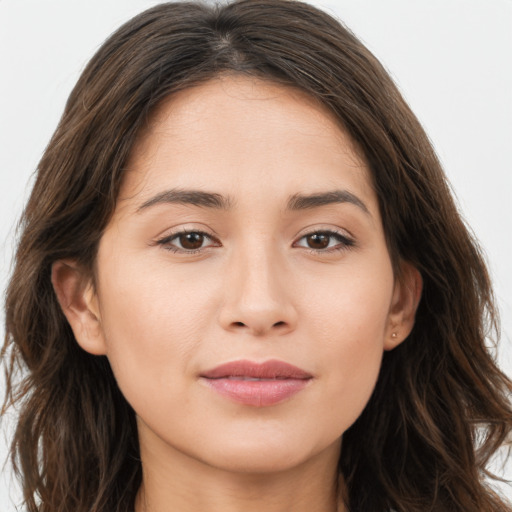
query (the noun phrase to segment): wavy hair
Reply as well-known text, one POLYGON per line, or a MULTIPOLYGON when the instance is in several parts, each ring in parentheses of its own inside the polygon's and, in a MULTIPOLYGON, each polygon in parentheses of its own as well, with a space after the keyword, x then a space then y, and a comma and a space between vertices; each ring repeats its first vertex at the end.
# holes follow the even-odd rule
POLYGON ((126 162, 131 149, 157 105, 172 94, 227 72, 248 75, 299 88, 335 114, 368 163, 378 198, 389 251, 397 273, 403 260, 411 263, 421 272, 424 286, 415 326, 407 341, 384 356, 378 382, 363 413, 344 435, 339 470, 347 484, 347 506, 351 512, 484 512, 512 510, 486 483, 486 466, 491 456, 507 441, 512 427, 511 382, 499 369, 486 343, 497 336, 497 316, 488 274, 480 250, 457 211, 444 174, 428 138, 381 64, 346 27, 329 15, 303 2, 288 0, 241 0, 214 6, 196 2, 165 3, 145 11, 125 24, 104 43, 85 69, 70 96, 58 126, 38 166, 36 182, 22 217, 15 265, 6 296, 6 336, 3 353, 8 385, 4 408, 16 405, 18 417, 10 455, 21 484, 27 512, 131 512, 142 477, 135 415, 118 388, 107 359, 81 351, 60 308, 49 278, 53 261, 73 257, 92 272, 99 240, 114 210, 126 162))

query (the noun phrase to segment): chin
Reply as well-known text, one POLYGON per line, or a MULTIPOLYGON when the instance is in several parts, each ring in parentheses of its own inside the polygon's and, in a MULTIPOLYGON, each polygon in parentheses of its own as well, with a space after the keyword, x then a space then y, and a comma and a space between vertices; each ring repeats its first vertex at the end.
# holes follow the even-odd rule
POLYGON ((235 443, 217 444, 214 450, 202 454, 208 464, 229 472, 245 474, 261 474, 288 471, 325 456, 338 458, 342 440, 338 439, 331 443, 321 443, 313 445, 304 440, 293 440, 289 437, 285 440, 279 436, 273 438, 262 436, 260 440, 252 439, 240 439, 235 443))

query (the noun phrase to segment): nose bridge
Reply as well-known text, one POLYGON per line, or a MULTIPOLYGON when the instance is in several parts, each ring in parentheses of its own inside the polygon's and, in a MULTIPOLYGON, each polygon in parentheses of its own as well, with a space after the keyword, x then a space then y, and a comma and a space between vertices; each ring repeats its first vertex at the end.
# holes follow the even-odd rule
POLYGON ((245 329, 253 334, 260 335, 276 329, 282 332, 286 332, 295 327, 296 316, 285 277, 286 271, 283 259, 276 248, 276 244, 267 237, 265 239, 253 240, 240 246, 238 250, 234 250, 229 262, 229 266, 225 281, 224 292, 224 303, 221 315, 221 322, 224 328, 231 330, 245 329))
POLYGON ((284 292, 284 290, 279 290, 279 284, 277 281, 279 263, 279 259, 272 249, 260 247, 251 251, 244 251, 245 254, 240 254, 241 288, 241 295, 248 305, 252 304, 252 307, 268 307, 279 300, 279 291, 284 292))

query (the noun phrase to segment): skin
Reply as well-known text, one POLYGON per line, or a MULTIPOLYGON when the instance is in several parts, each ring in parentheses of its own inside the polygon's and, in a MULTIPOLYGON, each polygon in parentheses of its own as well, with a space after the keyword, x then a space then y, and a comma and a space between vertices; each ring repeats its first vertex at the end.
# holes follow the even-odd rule
POLYGON ((133 150, 115 212, 101 240, 96 263, 95 288, 75 261, 60 261, 53 265, 53 285, 79 344, 89 353, 107 355, 121 390, 137 414, 144 479, 137 501, 136 512, 201 511, 337 511, 337 465, 343 432, 357 419, 370 397, 378 375, 383 353, 401 343, 411 331, 422 285, 418 272, 404 263, 401 281, 395 280, 369 170, 333 116, 300 91, 252 78, 226 75, 174 95, 161 106, 133 150), (314 376, 303 390, 280 403, 264 408, 236 403, 207 387, 198 375, 215 366, 238 359, 287 361, 314 376), (177 189, 210 192, 231 198, 229 210, 161 200, 163 192, 177 189), (349 192, 351 200, 296 210, 286 209, 291 196, 336 191, 349 192), (208 234, 193 240, 200 249, 191 253, 186 238, 171 236, 184 230, 208 234))

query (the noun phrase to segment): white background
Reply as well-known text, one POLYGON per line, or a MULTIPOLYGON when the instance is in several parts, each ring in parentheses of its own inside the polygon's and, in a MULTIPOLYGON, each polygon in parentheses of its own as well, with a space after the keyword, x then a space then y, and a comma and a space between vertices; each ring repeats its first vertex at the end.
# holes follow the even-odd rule
MULTIPOLYGON (((455 191, 460 209, 486 250, 502 315, 503 334, 499 360, 503 369, 512 376, 512 156, 512 0, 321 0, 316 3, 341 18, 353 30, 387 67, 432 139, 455 191)), ((31 176, 63 110, 64 103, 83 66, 106 37, 125 20, 158 2, 146 0, 0 0, 0 287, 4 288, 9 271, 13 244, 14 225, 29 192, 31 176)), ((0 512, 11 512, 16 509, 7 496, 18 496, 8 468, 0 482, 0 512)), ((6 453, 4 438, 10 434, 5 421, 0 438, 0 458, 2 463, 6 453)), ((512 462, 506 468, 506 476, 512 479, 512 462)), ((502 487, 507 495, 512 495, 512 487, 502 487)))

